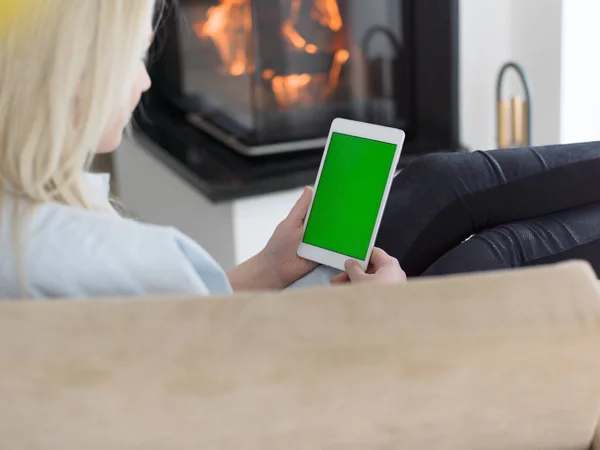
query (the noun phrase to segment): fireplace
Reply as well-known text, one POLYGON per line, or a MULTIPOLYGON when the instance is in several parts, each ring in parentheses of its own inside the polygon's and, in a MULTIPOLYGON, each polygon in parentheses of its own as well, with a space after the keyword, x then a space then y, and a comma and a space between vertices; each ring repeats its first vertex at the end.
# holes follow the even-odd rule
POLYGON ((184 113, 185 120, 237 152, 250 157, 323 148, 332 119, 341 117, 401 128, 407 132, 407 151, 416 152, 456 148, 458 143, 457 100, 457 0, 179 0, 176 13, 168 10, 165 23, 159 32, 160 58, 153 67, 154 90, 184 113))

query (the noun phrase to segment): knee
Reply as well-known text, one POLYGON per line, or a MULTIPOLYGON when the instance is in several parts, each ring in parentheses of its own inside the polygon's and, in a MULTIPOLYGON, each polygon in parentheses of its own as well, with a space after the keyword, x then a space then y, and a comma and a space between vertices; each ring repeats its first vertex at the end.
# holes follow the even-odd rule
POLYGON ((453 177, 453 160, 454 154, 444 153, 437 153, 423 156, 410 163, 397 177, 411 184, 417 183, 423 186, 432 187, 449 180, 453 177))
POLYGON ((422 217, 426 217, 438 211, 453 199, 447 195, 456 191, 455 186, 457 178, 454 174, 451 154, 438 153, 426 155, 417 159, 411 163, 399 173, 393 183, 388 204, 387 210, 392 212, 387 215, 404 216, 409 211, 418 211, 422 217))

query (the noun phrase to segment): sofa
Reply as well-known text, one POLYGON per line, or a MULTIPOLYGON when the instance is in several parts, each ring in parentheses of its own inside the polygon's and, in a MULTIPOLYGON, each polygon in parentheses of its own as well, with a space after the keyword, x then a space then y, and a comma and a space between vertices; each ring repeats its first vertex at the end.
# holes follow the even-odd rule
POLYGON ((91 301, 3 302, 0 310, 0 448, 14 450, 247 449, 396 449, 585 450, 593 447, 600 409, 600 296, 594 270, 585 262, 569 262, 545 267, 420 279, 403 286, 360 285, 282 293, 245 293, 229 297, 189 298, 105 299, 91 301))

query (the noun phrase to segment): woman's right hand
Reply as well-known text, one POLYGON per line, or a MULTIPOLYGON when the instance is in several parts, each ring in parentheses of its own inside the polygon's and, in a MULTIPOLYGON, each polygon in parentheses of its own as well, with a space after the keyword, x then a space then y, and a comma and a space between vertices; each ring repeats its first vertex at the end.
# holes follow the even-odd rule
POLYGON ((398 284, 406 282, 406 275, 402 269, 397 259, 389 255, 380 248, 374 248, 371 257, 370 265, 365 272, 356 261, 351 260, 346 262, 345 267, 347 271, 332 278, 331 284, 358 283, 398 284))

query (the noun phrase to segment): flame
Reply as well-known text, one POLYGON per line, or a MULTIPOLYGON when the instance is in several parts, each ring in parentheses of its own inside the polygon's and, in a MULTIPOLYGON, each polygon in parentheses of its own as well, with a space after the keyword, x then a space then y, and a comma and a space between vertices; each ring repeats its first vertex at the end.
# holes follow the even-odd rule
POLYGON ((292 0, 289 17, 284 23, 282 29, 283 34, 292 45, 298 49, 304 49, 307 43, 305 39, 300 35, 296 29, 296 26, 298 18, 298 14, 301 6, 302 0, 292 0))
MULTIPOLYGON (((314 54, 318 52, 318 47, 314 44, 307 43, 306 39, 300 35, 296 28, 298 20, 298 15, 302 4, 302 0, 291 0, 290 13, 282 28, 282 33, 289 43, 299 50, 305 50, 307 53, 314 54)), ((337 0, 313 0, 314 2, 311 12, 311 18, 336 33, 343 28, 343 24, 337 0)))
POLYGON ((295 47, 300 50, 304 49, 307 44, 306 40, 299 34, 293 26, 288 23, 284 23, 282 30, 283 34, 291 44, 295 47))
POLYGON ((343 22, 341 16, 337 0, 314 0, 314 5, 310 15, 315 21, 319 22, 322 26, 330 28, 332 31, 336 32, 341 30, 343 26, 343 22))
POLYGON ((349 52, 345 49, 341 49, 336 52, 333 59, 333 63, 330 71, 327 86, 325 93, 325 97, 327 97, 336 89, 339 84, 341 72, 342 67, 348 60, 350 56, 349 52))
MULTIPOLYGON (((251 27, 250 0, 220 0, 218 5, 208 8, 205 20, 192 25, 198 38, 212 40, 218 52, 226 73, 233 76, 239 76, 253 71, 254 67, 248 55, 247 48, 248 31, 251 27)), ((329 74, 313 75, 307 73, 286 75, 277 75, 273 69, 268 68, 262 71, 261 76, 266 82, 270 82, 277 103, 284 108, 299 104, 310 104, 319 100, 323 101, 333 93, 339 84, 342 68, 351 56, 347 49, 338 49, 334 55, 329 74)), ((290 0, 290 13, 281 28, 281 32, 286 41, 296 50, 310 54, 316 54, 321 50, 316 44, 307 42, 297 29, 298 20, 303 0, 290 0)), ((344 27, 337 0, 312 0, 313 4, 310 13, 311 19, 335 33, 344 27)))
POLYGON ((305 49, 306 52, 310 54, 315 54, 318 52, 318 48, 316 45, 312 44, 307 44, 304 49, 305 49))
POLYGON ((311 82, 313 77, 309 74, 303 73, 305 74, 296 74, 285 76, 275 76, 272 80, 272 86, 276 99, 281 106, 288 107, 301 101, 309 96, 308 90, 307 88, 311 82))
MULTIPOLYGON (((307 88, 314 81, 314 77, 309 74, 292 75, 271 77, 272 88, 278 103, 284 108, 300 102, 307 96, 307 88)), ((287 41, 296 48, 311 54, 315 54, 320 50, 315 44, 309 43, 304 39, 296 29, 297 22, 302 0, 292 0, 289 17, 283 24, 282 32, 287 41)), ((336 32, 342 29, 343 24, 337 0, 314 0, 311 16, 312 19, 336 32)), ((342 49, 335 52, 327 83, 320 97, 323 101, 332 94, 339 84, 342 67, 348 60, 350 56, 348 50, 342 49)))
POLYGON ((249 0, 220 0, 220 4, 212 7, 207 10, 205 23, 194 23, 193 28, 198 38, 210 38, 214 43, 226 72, 234 76, 239 76, 249 71, 249 62, 246 50, 246 35, 250 22, 249 0))
POLYGON ((272 80, 275 75, 275 71, 272 69, 265 69, 262 73, 263 79, 268 80, 272 80))

